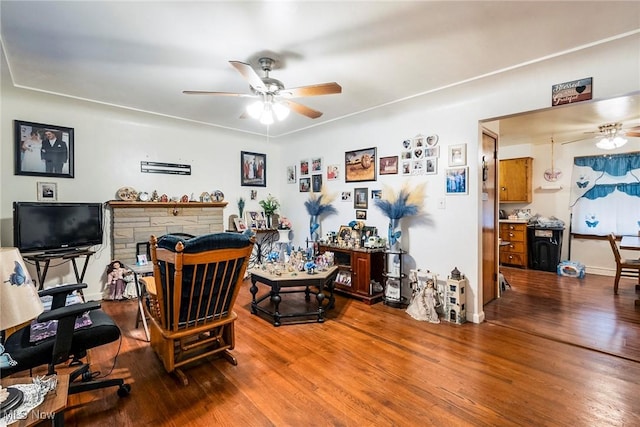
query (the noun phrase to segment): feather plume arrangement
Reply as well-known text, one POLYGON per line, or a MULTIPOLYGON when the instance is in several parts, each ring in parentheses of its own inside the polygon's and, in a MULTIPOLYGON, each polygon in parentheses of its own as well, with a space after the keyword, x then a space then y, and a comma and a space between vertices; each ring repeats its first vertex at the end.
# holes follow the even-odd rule
POLYGON ((417 215, 422 209, 425 196, 425 184, 421 183, 410 189, 409 184, 404 184, 400 190, 396 193, 392 188, 385 186, 382 193, 382 198, 374 201, 375 205, 390 219, 400 219, 407 216, 417 215))
POLYGON ((334 206, 331 204, 335 198, 335 195, 331 195, 325 192, 325 188, 323 186, 318 196, 318 193, 312 193, 307 201, 304 203, 308 213, 311 216, 319 216, 323 214, 329 214, 338 213, 334 206))

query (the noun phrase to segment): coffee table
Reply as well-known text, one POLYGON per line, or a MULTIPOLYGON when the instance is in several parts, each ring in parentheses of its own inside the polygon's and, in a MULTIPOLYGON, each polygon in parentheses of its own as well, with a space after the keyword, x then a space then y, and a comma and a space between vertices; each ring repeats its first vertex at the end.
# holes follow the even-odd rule
POLYGON ((312 316, 317 317, 317 322, 323 323, 326 310, 333 308, 335 303, 334 290, 334 281, 338 271, 338 266, 332 266, 328 270, 309 274, 305 272, 285 272, 280 275, 273 274, 259 268, 249 269, 252 284, 250 289, 252 296, 251 310, 252 314, 263 313, 272 318, 274 326, 281 326, 281 318, 302 318, 312 316), (303 311, 291 313, 284 313, 280 312, 281 295, 289 293, 305 293, 305 301, 310 301, 311 295, 315 295, 317 302, 317 309, 312 311, 303 311), (257 298, 258 289, 257 282, 270 286, 270 291, 257 298), (328 301, 325 301, 325 289, 329 290, 328 301), (268 303, 261 305, 267 299, 268 303))

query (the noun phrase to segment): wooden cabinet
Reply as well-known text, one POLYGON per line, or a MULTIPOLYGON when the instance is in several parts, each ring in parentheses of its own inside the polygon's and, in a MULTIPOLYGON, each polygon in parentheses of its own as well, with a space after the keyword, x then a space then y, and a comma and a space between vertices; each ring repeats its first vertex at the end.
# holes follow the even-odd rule
POLYGON ((335 291, 341 293, 360 299, 368 304, 372 304, 380 301, 383 296, 383 292, 373 292, 371 284, 371 279, 381 284, 383 283, 384 249, 367 249, 363 248, 355 249, 344 248, 336 246, 319 244, 318 251, 322 253, 329 251, 334 253, 334 260, 339 269, 335 282, 335 291))
POLYGON ((531 203, 532 199, 532 168, 533 158, 528 157, 500 160, 499 165, 499 183, 500 193, 499 191, 500 202, 507 203, 531 203))
POLYGON ((526 268, 528 263, 527 227, 527 223, 500 222, 500 236, 502 243, 500 246, 500 264, 511 265, 526 268))

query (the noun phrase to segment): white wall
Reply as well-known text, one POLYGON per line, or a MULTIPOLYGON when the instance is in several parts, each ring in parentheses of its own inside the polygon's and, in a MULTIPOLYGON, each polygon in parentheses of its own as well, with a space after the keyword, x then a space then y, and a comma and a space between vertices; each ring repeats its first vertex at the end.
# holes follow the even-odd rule
MULTIPOLYGON (((594 78, 594 98, 604 98, 632 92, 640 87, 638 46, 640 37, 634 36, 448 89, 439 91, 274 140, 269 143, 261 138, 165 118, 16 89, 7 89, 3 75, 1 174, 3 192, 0 204, 0 242, 6 246, 11 244, 11 203, 15 200, 35 200, 36 178, 13 175, 12 120, 16 119, 74 127, 76 132, 76 173, 74 179, 57 179, 60 200, 104 201, 113 199, 116 189, 126 185, 141 190, 165 192, 170 195, 221 189, 230 203, 224 214, 236 213, 235 201, 241 194, 248 200, 249 188, 239 186, 239 152, 244 149, 268 153, 268 188, 259 190, 258 201, 270 191, 282 201, 282 213, 292 219, 294 227, 294 244, 303 246, 308 233, 308 217, 303 204, 309 194, 298 192, 296 185, 286 183, 285 166, 313 156, 322 156, 325 164, 339 163, 344 172, 344 151, 377 146, 379 156, 400 154, 402 140, 418 135, 439 134, 441 149, 437 175, 410 178, 411 182, 425 181, 427 188, 424 219, 410 218, 402 223, 404 249, 409 251, 409 264, 430 269, 443 278, 456 266, 469 278, 470 286, 467 304, 468 319, 477 322, 484 319, 479 292, 481 237, 480 186, 478 141, 480 135, 479 120, 548 107, 551 87, 555 83, 589 76, 594 78), (467 158, 470 171, 470 193, 464 196, 445 196, 443 171, 446 166, 448 145, 467 143, 467 158), (138 167, 141 159, 192 164, 193 175, 189 177, 141 174, 138 167), (445 209, 437 209, 438 198, 445 198, 445 209)), ((373 182, 345 184, 343 180, 326 182, 329 190, 335 192, 356 187, 381 188, 384 183, 396 189, 406 180, 401 175, 386 175, 373 182)), ((111 249, 106 243, 91 264, 86 280, 97 296, 111 249)), ((322 234, 354 219, 353 205, 335 201, 339 214, 322 219, 322 234)), ((376 226, 384 233, 388 222, 370 202, 367 224, 376 226)), ((50 281, 73 281, 73 273, 67 264, 51 271, 50 281)), ((247 209, 258 206, 248 201, 247 209)))

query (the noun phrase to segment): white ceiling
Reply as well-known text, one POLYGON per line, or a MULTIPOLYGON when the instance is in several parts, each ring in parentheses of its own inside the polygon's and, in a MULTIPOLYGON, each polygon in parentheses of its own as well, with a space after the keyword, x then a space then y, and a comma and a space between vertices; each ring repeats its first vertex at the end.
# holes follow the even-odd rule
MULTIPOLYGON (((279 61, 271 75, 291 87, 336 81, 344 88, 342 94, 296 99, 301 103, 325 113, 316 120, 294 114, 269 128, 272 137, 287 134, 433 91, 453 84, 617 36, 640 29, 640 2, 576 1, 561 2, 411 1, 224 1, 196 2, 100 1, 0 1, 2 47, 15 86, 160 114, 257 134, 267 133, 266 127, 253 119, 239 119, 248 100, 244 98, 184 95, 181 90, 204 90, 249 93, 249 86, 228 61, 237 60, 257 65, 257 58, 267 55, 279 61)), ((581 131, 605 121, 593 107, 582 115, 581 131)), ((509 129, 501 124, 501 133, 509 129)))

